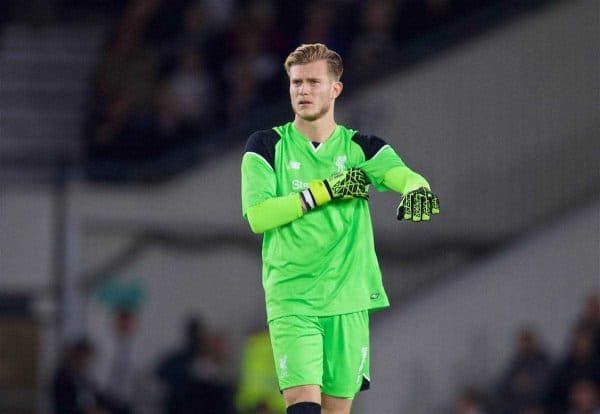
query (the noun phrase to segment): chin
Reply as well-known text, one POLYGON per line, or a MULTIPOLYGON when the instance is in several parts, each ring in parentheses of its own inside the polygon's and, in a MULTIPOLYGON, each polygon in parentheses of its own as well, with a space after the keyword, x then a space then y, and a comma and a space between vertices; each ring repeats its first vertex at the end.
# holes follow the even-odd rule
POLYGON ((306 121, 315 121, 322 117, 321 116, 320 114, 309 114, 301 115, 303 114, 298 114, 298 116, 302 119, 306 121))
POLYGON ((315 121, 323 117, 326 113, 327 112, 314 112, 312 113, 299 111, 295 111, 296 115, 305 121, 315 121))

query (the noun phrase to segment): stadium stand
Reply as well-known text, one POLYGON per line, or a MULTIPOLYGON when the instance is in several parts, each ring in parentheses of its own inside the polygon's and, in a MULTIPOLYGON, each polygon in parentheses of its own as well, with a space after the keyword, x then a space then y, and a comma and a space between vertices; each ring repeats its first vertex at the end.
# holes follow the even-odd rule
MULTIPOLYGON (((346 89, 339 108, 339 121, 383 135, 398 148, 406 162, 429 174, 443 201, 443 219, 424 230, 396 224, 393 211, 398 198, 389 194, 374 194, 370 203, 385 281, 394 308, 373 317, 375 387, 357 399, 356 413, 442 413, 581 414, 598 408, 598 378, 594 377, 598 342, 598 312, 592 292, 598 285, 598 133, 600 122, 597 110, 598 59, 588 48, 598 37, 597 2, 437 0, 433 1, 316 1, 306 8, 296 1, 261 1, 57 0, 0 2, 0 306, 0 366, 10 368, 0 371, 0 411, 15 414, 63 412, 56 400, 85 396, 87 414, 169 413, 169 403, 183 404, 189 412, 214 412, 206 404, 217 400, 233 414, 244 346, 261 337, 265 317, 260 283, 259 244, 239 215, 239 159, 247 133, 289 119, 281 60, 297 42, 321 40, 342 51, 347 63, 346 89), (526 327, 520 338, 532 349, 537 335, 540 352, 531 360, 516 358, 515 335, 526 327), (182 321, 198 314, 203 326, 185 331, 197 338, 180 343, 182 321), (533 376, 539 374, 536 392, 521 393, 518 378, 533 376), (304 12, 317 17, 304 24, 304 12), (584 315, 581 302, 590 296, 584 315)), ((253 408, 237 401, 240 414, 275 414, 281 411, 268 392, 253 408)), ((262 341, 253 350, 263 362, 262 341)), ((270 385, 269 370, 257 370, 270 385)))

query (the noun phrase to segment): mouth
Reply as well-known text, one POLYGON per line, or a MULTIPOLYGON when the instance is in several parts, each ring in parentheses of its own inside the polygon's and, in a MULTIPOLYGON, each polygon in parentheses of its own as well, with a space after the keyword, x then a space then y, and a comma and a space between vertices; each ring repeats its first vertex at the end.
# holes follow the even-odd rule
POLYGON ((298 102, 298 105, 309 105, 313 103, 310 101, 304 100, 302 100, 298 102))

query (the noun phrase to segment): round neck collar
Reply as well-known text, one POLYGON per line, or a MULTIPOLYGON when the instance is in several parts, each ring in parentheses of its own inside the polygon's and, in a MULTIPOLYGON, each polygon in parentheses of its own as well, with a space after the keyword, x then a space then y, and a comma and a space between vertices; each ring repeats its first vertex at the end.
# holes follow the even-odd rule
POLYGON ((293 122, 290 122, 291 127, 295 134, 296 135, 301 138, 307 142, 312 146, 318 146, 322 145, 331 140, 337 136, 340 130, 340 125, 336 124, 334 129, 328 138, 322 142, 313 141, 300 132, 293 122))

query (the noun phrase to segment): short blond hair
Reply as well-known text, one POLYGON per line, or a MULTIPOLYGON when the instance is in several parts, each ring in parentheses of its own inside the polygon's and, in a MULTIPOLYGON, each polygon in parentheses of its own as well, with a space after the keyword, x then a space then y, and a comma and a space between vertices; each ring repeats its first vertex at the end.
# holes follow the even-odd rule
POLYGON ((328 66, 329 73, 338 81, 339 81, 343 72, 343 64, 340 55, 323 44, 319 43, 313 44, 303 44, 299 46, 292 52, 288 56, 285 61, 284 66, 289 77, 291 66, 306 64, 321 60, 325 60, 328 66))

